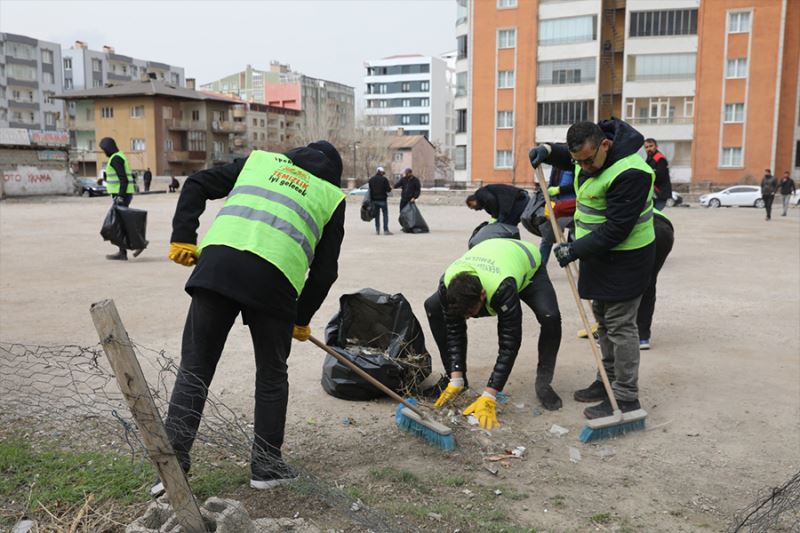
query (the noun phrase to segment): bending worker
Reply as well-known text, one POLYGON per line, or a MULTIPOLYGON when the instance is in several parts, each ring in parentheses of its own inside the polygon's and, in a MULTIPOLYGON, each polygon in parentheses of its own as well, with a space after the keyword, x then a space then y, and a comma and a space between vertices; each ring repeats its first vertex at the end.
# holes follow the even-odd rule
MULTIPOLYGON (((342 161, 336 149, 324 140, 281 154, 254 150, 247 159, 195 173, 186 180, 174 216, 169 259, 186 266, 196 265, 185 287, 192 298, 183 335, 180 368, 170 401, 166 430, 184 472, 190 469, 190 454, 211 382, 232 325, 239 314, 250 328, 255 354, 255 406, 251 469, 251 488, 266 489, 297 477, 293 469, 281 460, 288 396, 287 360, 293 338, 306 341, 310 334, 309 322, 322 303, 337 277, 338 258, 344 233, 345 197, 340 188, 342 161), (207 200, 228 198, 198 248, 196 231, 207 200)), ((157 484, 150 493, 158 493, 157 484)))
POLYGON ((424 303, 430 326, 450 382, 435 403, 435 407, 440 407, 451 401, 466 388, 467 318, 497 315, 498 327, 499 353, 492 373, 482 395, 464 411, 464 415, 475 413, 482 427, 489 429, 499 425, 496 416, 496 394, 503 390, 519 351, 522 335, 522 301, 534 311, 541 328, 538 343, 539 356, 535 386, 536 394, 546 409, 555 410, 561 407, 562 401, 551 386, 561 337, 561 320, 556 296, 545 267, 540 264, 539 250, 531 243, 513 239, 489 239, 476 245, 448 268, 440 281, 438 290, 424 303))
POLYGON ((502 184, 491 184, 478 188, 474 194, 467 196, 466 203, 469 208, 477 211, 484 210, 497 222, 515 226, 519 224, 521 216, 529 200, 528 192, 512 185, 502 184))
MULTIPOLYGON (((543 144, 531 150, 529 156, 533 167, 545 162, 566 170, 575 168, 574 188, 577 195, 575 216, 576 238, 575 242, 560 244, 553 251, 561 267, 566 267, 570 262, 580 259, 578 288, 581 298, 592 301, 592 310, 599 325, 598 332, 604 365, 620 408, 624 412, 639 409, 638 369, 640 357, 636 318, 642 295, 649 283, 655 257, 653 217, 653 170, 637 153, 643 143, 643 135, 618 118, 598 123, 580 122, 572 125, 567 132, 567 144, 543 144)), ((583 411, 588 419, 610 416, 614 413, 599 376, 590 386, 574 393, 574 399, 583 402, 602 402, 583 411)))

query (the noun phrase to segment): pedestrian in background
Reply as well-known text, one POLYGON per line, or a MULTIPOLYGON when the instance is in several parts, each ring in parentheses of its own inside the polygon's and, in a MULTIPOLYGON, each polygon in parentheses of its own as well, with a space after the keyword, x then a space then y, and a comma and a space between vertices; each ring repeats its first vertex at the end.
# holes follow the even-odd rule
MULTIPOLYGON (((119 150, 114 139, 110 137, 104 137, 98 144, 108 158, 104 172, 107 192, 111 195, 113 204, 127 207, 131 204, 134 193, 134 185, 133 176, 130 165, 124 153, 119 150)), ((127 260, 127 251, 124 247, 120 246, 117 254, 106 255, 107 260, 127 260)), ((134 255, 138 257, 139 250, 134 255)))
POLYGON ((766 212, 766 216, 765 220, 771 220, 771 214, 774 197, 777 187, 777 180, 771 173, 771 169, 765 169, 765 174, 761 182, 761 193, 766 212))
POLYGON ((653 200, 655 209, 662 210, 666 207, 668 201, 672 196, 671 181, 669 173, 669 166, 667 158, 658 149, 658 145, 656 140, 652 138, 647 138, 644 142, 644 148, 647 155, 646 161, 653 169, 655 173, 654 191, 653 200))
POLYGON ((380 235, 380 212, 383 216, 383 227, 385 235, 392 235, 388 226, 388 195, 391 191, 391 185, 386 177, 384 168, 379 166, 376 171, 375 175, 369 179, 368 184, 370 199, 373 206, 375 217, 375 228, 376 234, 380 235))
POLYGON ((789 171, 785 171, 779 185, 779 190, 782 197, 782 203, 783 211, 781 216, 787 216, 791 195, 796 192, 796 187, 794 181, 791 179, 789 171))
POLYGON ((401 188, 400 211, 409 203, 415 203, 416 199, 420 196, 421 190, 421 184, 418 178, 413 175, 411 167, 404 170, 404 175, 394 184, 393 188, 396 189, 401 188))
POLYGON ((148 167, 144 173, 143 175, 144 189, 145 192, 149 192, 151 184, 152 178, 152 174, 150 168, 148 167))

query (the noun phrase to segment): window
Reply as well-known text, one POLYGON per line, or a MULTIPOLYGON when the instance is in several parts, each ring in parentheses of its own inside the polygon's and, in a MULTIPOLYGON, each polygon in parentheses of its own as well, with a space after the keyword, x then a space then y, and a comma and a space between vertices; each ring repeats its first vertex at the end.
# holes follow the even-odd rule
POLYGON ((632 81, 675 80, 691 79, 695 78, 696 54, 692 53, 685 54, 650 54, 629 56, 627 80, 632 81))
POLYGON ((495 168, 512 168, 513 164, 513 158, 511 150, 496 150, 495 168))
POLYGON ((720 163, 720 167, 742 167, 742 147, 731 147, 722 149, 722 154, 720 163))
POLYGON ((173 108, 170 106, 164 106, 162 109, 163 118, 166 119, 172 119, 173 117, 173 108))
POLYGON ((67 89, 72 89, 73 87, 73 80, 70 78, 68 78, 64 80, 64 88, 67 89))
POLYGON ((497 111, 497 128, 513 128, 513 111, 497 111))
POLYGON ((102 61, 99 59, 97 59, 96 58, 91 60, 92 70, 94 72, 102 72, 102 61))
POLYGON ((457 37, 457 59, 463 59, 467 58, 468 54, 468 43, 466 35, 462 35, 457 37))
POLYGON ((503 30, 498 30, 498 34, 497 41, 499 49, 510 48, 514 48, 516 43, 516 29, 505 29, 503 30))
POLYGON ((430 90, 430 85, 428 81, 422 81, 420 85, 420 91, 422 92, 426 92, 430 90))
POLYGON ((47 64, 52 64, 53 62, 53 52, 52 50, 42 49, 41 52, 41 59, 42 63, 47 64))
POLYGON ((592 57, 578 59, 540 62, 538 66, 538 83, 541 85, 558 85, 569 84, 592 83, 595 81, 596 73, 596 58, 592 57))
POLYGON ((455 170, 466 170, 466 146, 462 145, 455 147, 454 160, 455 170))
POLYGON ((205 132, 199 131, 189 131, 187 135, 188 143, 188 151, 199 151, 206 152, 206 136, 205 132))
POLYGON ((260 119, 260 127, 265 127, 265 121, 264 119, 260 119))
POLYGON ((127 67, 126 65, 122 65, 121 68, 123 74, 127 74, 127 67))
POLYGON ((403 152, 399 151, 398 151, 394 153, 393 160, 398 162, 403 160, 403 152))
POLYGON ((675 10, 631 12, 629 33, 629 37, 671 36, 682 35, 697 35, 697 9, 681 9, 675 10))
POLYGON ((409 99, 402 99, 401 103, 401 107, 411 107, 411 100, 409 99))
POLYGON ((134 65, 131 65, 131 75, 134 77, 138 77, 138 66, 134 65))
POLYGON ((747 78, 747 58, 737 58, 735 59, 728 59, 726 67, 726 78, 732 79, 735 78, 747 78))
POLYGON ((54 82, 54 76, 53 72, 49 72, 45 71, 44 73, 43 71, 43 82, 46 84, 53 84, 54 82))
POLYGON ((63 66, 64 70, 71 70, 72 68, 72 58, 64 58, 63 61, 63 66))
POLYGON ((199 121, 200 119, 200 111, 198 110, 192 110, 191 113, 191 120, 194 121, 199 121))
POLYGON ((172 139, 169 138, 165 140, 165 144, 164 147, 165 151, 172 151, 173 149, 173 143, 172 139))
POLYGON ((744 103, 734 103, 730 104, 725 104, 724 109, 724 123, 740 123, 744 122, 744 103))
POLYGON ((101 110, 101 117, 104 118, 113 118, 114 116, 113 107, 107 106, 109 107, 102 107, 101 110))
POLYGON ((178 73, 171 73, 170 76, 170 80, 173 85, 179 85, 180 83, 180 77, 178 73))
POLYGON ((497 0, 497 8, 500 9, 506 9, 513 8, 517 7, 517 0, 497 0))
POLYGON ((6 54, 17 59, 34 60, 36 59, 36 48, 30 45, 20 43, 10 42, 7 45, 9 49, 6 54))
POLYGON ((46 104, 54 104, 55 102, 54 97, 55 93, 50 91, 44 91, 43 94, 44 100, 46 104))
POLYGON ((564 125, 571 125, 577 122, 589 120, 593 117, 593 100, 585 100, 581 101, 571 101, 541 102, 537 104, 537 125, 541 126, 564 125))
POLYGON ((467 83, 468 83, 468 72, 460 72, 456 74, 456 90, 455 97, 466 96, 468 93, 467 83))
POLYGON ((467 109, 458 109, 457 112, 457 122, 456 133, 465 133, 467 130, 467 109))
POLYGON ((132 106, 130 109, 130 114, 131 118, 143 118, 144 116, 144 107, 145 106, 142 105, 138 106, 132 106))
POLYGON ((45 112, 44 115, 45 124, 48 126, 52 126, 54 127, 56 125, 55 114, 50 112, 45 112))
POLYGON ((8 77, 24 81, 36 81, 37 77, 36 68, 27 65, 13 64, 8 64, 8 77))
POLYGON ((596 16, 592 15, 586 15, 584 16, 563 18, 557 19, 541 20, 539 26, 539 44, 543 46, 575 43, 595 41, 597 37, 596 26, 596 16))
POLYGON ((409 115, 401 115, 401 124, 403 125, 407 125, 411 124, 411 116, 409 115))
POLYGON ((131 150, 135 152, 142 151, 146 151, 146 146, 145 139, 137 138, 131 138, 131 150))
POLYGON ((93 79, 92 82, 92 87, 94 88, 98 88, 102 87, 102 80, 98 79, 93 79))
POLYGON ((426 107, 430 106, 430 99, 428 98, 423 98, 421 99, 420 100, 420 104, 418 104, 422 107, 426 107))
POLYGON ((498 71, 498 79, 497 88, 513 88, 515 82, 513 69, 508 71, 498 71))
POLYGON ((684 101, 684 117, 692 118, 694 114, 694 97, 687 97, 684 101))
POLYGON ((386 94, 387 92, 387 85, 385 84, 380 84, 378 85, 379 93, 382 94, 386 94))
POLYGON ((404 92, 410 92, 411 90, 411 83, 409 82, 402 82, 401 85, 401 91, 404 92))
POLYGON ((750 31, 751 23, 751 12, 728 12, 728 33, 746 33, 750 31))
POLYGON ((423 115, 420 115, 420 124, 429 124, 429 115, 425 114, 421 114, 423 115))

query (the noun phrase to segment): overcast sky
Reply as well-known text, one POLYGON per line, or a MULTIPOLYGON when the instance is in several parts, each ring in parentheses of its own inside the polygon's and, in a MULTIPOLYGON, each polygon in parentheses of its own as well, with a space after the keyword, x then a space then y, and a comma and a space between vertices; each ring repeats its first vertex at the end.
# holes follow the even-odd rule
POLYGON ((75 1, 0 0, 0 32, 14 33, 59 43, 68 49, 77 39, 86 42, 93 51, 110 44, 120 54, 184 67, 186 76, 195 78, 202 84, 241 70, 248 64, 267 70, 271 60, 278 60, 305 74, 354 86, 357 93, 362 92, 363 61, 397 54, 416 53, 434 56, 455 49, 456 0, 402 0, 182 1, 131 1, 123 0, 75 1))

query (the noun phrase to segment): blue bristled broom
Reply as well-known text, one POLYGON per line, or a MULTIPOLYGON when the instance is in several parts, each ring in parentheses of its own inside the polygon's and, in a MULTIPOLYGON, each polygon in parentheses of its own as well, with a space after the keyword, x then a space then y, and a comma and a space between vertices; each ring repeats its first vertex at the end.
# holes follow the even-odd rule
MULTIPOLYGON (((579 437, 582 442, 587 442, 620 436, 626 433, 644 429, 647 412, 642 409, 622 413, 618 405, 602 361, 602 358, 594 338, 590 338, 590 343, 597 368, 614 412, 611 416, 590 420, 580 433, 579 437)), ((592 331, 591 326, 578 292, 571 264, 565 268, 568 280, 586 332, 592 331)), ((543 172, 540 166, 535 168, 541 190, 545 198, 545 206, 551 206, 550 197, 543 172)), ((550 208, 550 219, 557 244, 563 243, 562 232, 550 208)))
POLYGON ((423 440, 429 444, 446 451, 451 451, 455 449, 455 439, 451 428, 432 419, 417 407, 415 399, 406 400, 352 362, 314 337, 309 335, 310 341, 343 364, 355 372, 361 377, 396 401, 400 402, 395 411, 396 424, 399 428, 423 440))

